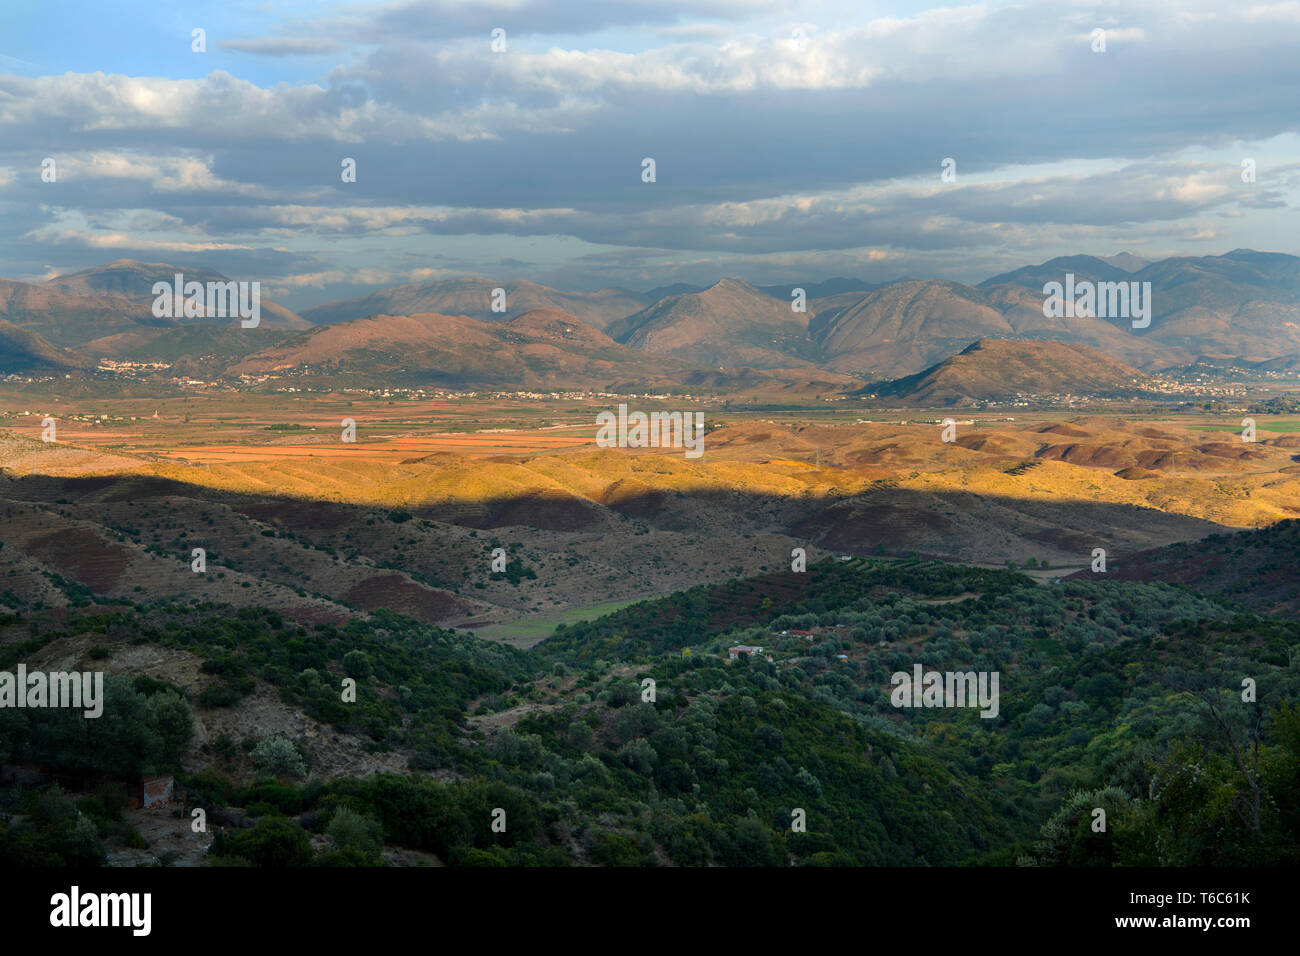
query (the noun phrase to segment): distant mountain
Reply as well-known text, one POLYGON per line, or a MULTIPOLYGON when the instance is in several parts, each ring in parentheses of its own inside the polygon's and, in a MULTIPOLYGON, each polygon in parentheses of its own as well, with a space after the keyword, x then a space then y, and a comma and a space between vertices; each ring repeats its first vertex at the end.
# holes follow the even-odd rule
POLYGON ((1153 317, 1151 327, 1145 334, 1171 350, 1262 360, 1300 355, 1300 258, 1287 255, 1238 250, 1222 256, 1168 259, 1149 265, 1131 276, 1132 281, 1152 281, 1153 317))
POLYGON ((1144 390, 1147 378, 1136 370, 1114 360, 1094 348, 1051 341, 980 339, 955 355, 919 373, 863 389, 859 392, 902 399, 910 403, 934 405, 959 405, 985 401, 1010 401, 1020 396, 1055 394, 1094 395, 1133 394, 1144 390))
POLYGON ((0 318, 22 329, 37 333, 50 342, 62 346, 76 346, 94 338, 132 330, 167 328, 177 324, 170 319, 154 319, 148 307, 117 296, 83 296, 68 294, 43 285, 0 279, 0 318))
POLYGON ((923 370, 982 338, 1049 339, 1092 346, 1131 364, 1152 362, 1161 356, 1157 348, 1095 317, 1045 318, 1042 309, 1042 296, 1016 286, 1000 286, 984 289, 944 280, 894 282, 863 296, 853 303, 818 313, 809 326, 825 357, 825 368, 872 378, 894 378, 923 370))
POLYGON ((0 374, 55 372, 86 368, 91 364, 85 359, 53 345, 39 334, 19 327, 7 321, 0 320, 0 374))
MULTIPOLYGON (((344 323, 318 326, 237 361, 226 374, 324 377, 412 385, 550 390, 578 388, 623 391, 691 384, 710 387, 750 385, 788 389, 788 381, 746 369, 729 378, 704 382, 699 369, 687 363, 619 344, 600 331, 563 312, 540 308, 508 321, 485 322, 465 317, 425 313, 413 316, 376 316, 344 323)), ((845 383, 815 370, 809 381, 845 383)))
POLYGON ((760 369, 787 368, 815 364, 820 357, 818 347, 807 334, 809 313, 794 312, 789 301, 778 300, 743 280, 728 277, 701 292, 671 296, 643 310, 611 324, 607 330, 613 338, 636 349, 698 365, 729 367, 744 365, 760 369))
POLYGON ((860 279, 835 277, 818 282, 792 282, 787 284, 759 286, 761 290, 776 298, 790 302, 793 288, 803 288, 808 299, 820 299, 845 293, 870 291, 880 287, 880 283, 872 283, 860 279))
POLYGON ((642 293, 642 297, 648 303, 654 303, 664 298, 671 296, 701 292, 707 287, 705 286, 681 282, 659 286, 642 293))
POLYGON ((979 337, 1053 340, 1091 346, 1126 364, 1154 370, 1186 365, 1203 356, 1242 366, 1286 368, 1300 353, 1300 257, 1238 249, 1223 256, 1168 259, 1139 266, 1137 257, 1066 256, 998 275, 974 287, 936 280, 892 282, 860 297, 842 294, 816 302, 809 332, 822 348, 828 369, 870 377, 896 377, 921 371, 979 337), (1050 317, 1043 314, 1045 284, 1064 281, 1069 273, 1080 282, 1150 283, 1150 326, 1133 328, 1134 315, 1050 317))
POLYGON ((1077 255, 1051 259, 1038 265, 1025 266, 980 282, 978 288, 987 288, 1000 285, 1016 285, 1035 290, 1041 295, 1043 286, 1049 282, 1063 282, 1066 273, 1072 273, 1077 281, 1104 282, 1129 280, 1130 274, 1128 270, 1099 257, 1087 255, 1077 255))
POLYGON ((1300 371, 1300 355, 1286 356, 1264 360, 1249 360, 1227 357, 1201 355, 1182 369, 1189 374, 1201 372, 1231 376, 1238 375, 1241 371, 1260 372, 1277 372, 1300 371))
POLYGON ((1150 264, 1152 260, 1142 258, 1127 252, 1122 252, 1114 255, 1097 257, 1102 261, 1128 272, 1135 272, 1150 264))
POLYGON ((1300 257, 1241 249, 1219 256, 1171 258, 1147 264, 1132 272, 1093 256, 1064 257, 996 276, 979 284, 986 291, 1002 286, 1015 286, 1037 294, 1041 301, 1043 286, 1048 282, 1063 282, 1067 273, 1074 273, 1075 281, 1151 283, 1151 322, 1149 328, 1133 330, 1130 317, 1108 317, 1103 319, 1134 338, 1147 338, 1167 355, 1166 363, 1191 361, 1197 353, 1259 361, 1300 354, 1300 257))
MULTIPOLYGON (((153 293, 154 284, 160 282, 173 283, 175 275, 181 274, 186 282, 230 282, 229 278, 211 269, 200 267, 184 267, 161 263, 149 263, 121 258, 105 265, 46 280, 42 285, 66 294, 84 297, 108 296, 140 304, 151 310, 156 297, 153 293)), ((260 300, 261 319, 258 328, 304 329, 311 325, 295 313, 262 296, 260 300)), ((200 321, 219 321, 180 318, 176 324, 188 324, 200 321)))
MULTIPOLYGON (((1099 349, 1116 362, 1150 371, 1188 366, 1199 360, 1207 367, 1286 371, 1300 359, 1300 257, 1241 249, 1217 256, 1181 257, 1149 262, 1130 254, 1060 257, 997 275, 975 286, 943 280, 902 280, 878 286, 850 277, 808 283, 806 312, 794 312, 786 284, 758 287, 739 279, 726 278, 703 290, 683 283, 641 293, 620 289, 568 293, 529 282, 500 283, 478 276, 397 286, 361 298, 322 304, 299 316, 263 299, 263 331, 295 331, 314 323, 332 325, 371 317, 460 316, 493 326, 507 325, 535 309, 566 314, 588 329, 603 330, 614 345, 676 362, 679 368, 770 371, 776 369, 816 370, 820 381, 846 375, 875 382, 918 374, 982 338, 1055 341, 1099 349), (1134 329, 1132 315, 1044 316, 1044 286, 1069 275, 1078 283, 1150 283, 1150 324, 1134 329), (505 312, 491 311, 496 288, 505 289, 505 312)), ((153 282, 170 280, 177 271, 199 281, 225 281, 210 269, 181 270, 167 264, 122 260, 36 284, 0 279, 0 319, 91 358, 171 354, 177 365, 209 373, 284 343, 265 336, 238 337, 237 322, 156 318, 151 314, 153 282), (210 334, 173 334, 202 324, 220 330, 210 334)), ((539 375, 534 356, 517 368, 532 380, 556 380, 554 374, 539 375)), ((653 371, 652 365, 628 366, 634 376, 653 371)), ((624 367, 629 357, 620 351, 609 364, 624 367)))
POLYGON ((624 289, 605 289, 590 293, 564 292, 527 281, 502 282, 477 276, 390 287, 360 298, 330 302, 305 310, 302 315, 314 324, 332 324, 375 315, 393 315, 410 316, 422 314, 463 315, 480 321, 497 322, 508 321, 536 308, 566 312, 593 328, 604 328, 614 321, 641 309, 654 300, 624 289), (492 312, 495 288, 505 289, 505 312, 492 312))
POLYGON ((115 350, 113 354, 125 359, 140 362, 164 362, 170 364, 174 374, 210 379, 218 377, 231 365, 251 354, 274 346, 295 333, 280 329, 258 328, 244 329, 236 325, 206 323, 169 330, 133 347, 115 350))

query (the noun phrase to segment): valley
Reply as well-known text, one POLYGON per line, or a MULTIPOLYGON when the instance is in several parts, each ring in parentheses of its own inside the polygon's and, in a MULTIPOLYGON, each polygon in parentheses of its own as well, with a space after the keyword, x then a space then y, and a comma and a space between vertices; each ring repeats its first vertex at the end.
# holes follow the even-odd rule
POLYGON ((95 401, 71 396, 52 398, 37 411, 0 403, 2 497, 29 517, 11 513, 0 575, 17 594, 43 593, 42 570, 78 581, 77 567, 100 547, 113 554, 110 594, 197 597, 339 615, 374 603, 366 588, 405 594, 402 606, 423 620, 460 627, 507 625, 517 616, 595 605, 788 567, 792 548, 803 547, 813 556, 915 554, 984 566, 1083 566, 1096 546, 1114 557, 1232 529, 1255 528, 1300 515, 1300 442, 1285 416, 1258 416, 1258 441, 1243 443, 1230 421, 1201 416, 1027 414, 961 417, 953 443, 942 442, 939 412, 903 411, 895 422, 871 422, 839 403, 781 414, 694 401, 706 416, 705 455, 698 462, 670 449, 602 449, 595 446, 597 401, 375 400, 336 394, 266 398, 237 394, 95 401), (538 577, 506 583, 490 580, 487 540, 503 541, 538 577), (60 531, 88 536, 70 564, 53 551, 23 559, 27 543, 59 539, 60 531), (228 580, 196 579, 188 571, 190 546, 207 548, 228 580), (57 421, 57 443, 39 440, 46 414, 57 421), (356 422, 356 442, 343 441, 342 419, 356 422))
MULTIPOLYGON (((1169 865, 1293 859, 1297 843, 1284 815, 1223 842, 1197 836, 1200 826, 1237 827, 1228 817, 1173 810, 1152 788, 1225 747, 1198 698, 1248 666, 1270 702, 1269 793, 1285 804, 1300 585, 1290 554, 1300 512, 1300 419, 1285 362, 1137 368, 1081 342, 978 338, 940 361, 888 382, 843 373, 815 347, 790 364, 789 313, 771 298, 745 337, 725 330, 749 313, 722 309, 704 293, 683 292, 602 332, 546 305, 506 320, 432 315, 332 321, 306 330, 165 330, 131 360, 85 359, 14 331, 28 364, 0 381, 0 664, 106 672, 110 744, 87 751, 54 714, 0 723, 0 746, 20 775, 73 774, 82 790, 0 788, 18 828, 0 835, 0 856, 75 862, 64 824, 39 824, 66 803, 98 817, 89 855, 112 866, 305 863, 358 866, 1063 865, 1071 861, 1169 865), (998 699, 985 709, 896 710, 891 686, 928 666, 995 672, 998 699), (112 780, 162 769, 216 824, 203 846, 146 812, 115 808, 112 780), (702 448, 601 446, 599 422, 619 408, 703 416, 702 448), (713 342, 745 342, 743 370, 694 365, 681 311, 708 313, 713 342), (1121 821, 1123 841, 1069 837, 1084 800, 1121 821), (784 833, 792 805, 814 816, 815 834, 784 833), (509 840, 480 826, 490 809, 516 821, 509 840), (410 805, 440 824, 411 828, 410 805), (1168 728, 1197 728, 1176 746, 1168 728)), ((1242 783, 1221 767, 1215 785, 1239 793, 1242 783)), ((721 286, 752 301, 763 290, 721 286)))

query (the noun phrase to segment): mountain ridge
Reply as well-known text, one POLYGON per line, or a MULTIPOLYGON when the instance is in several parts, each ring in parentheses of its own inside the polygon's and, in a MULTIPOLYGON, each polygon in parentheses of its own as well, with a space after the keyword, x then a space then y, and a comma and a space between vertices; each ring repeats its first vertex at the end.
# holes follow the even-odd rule
POLYGON ((1013 340, 980 338, 956 354, 916 374, 859 390, 863 393, 937 405, 967 405, 985 401, 1005 401, 1028 395, 1063 394, 1134 394, 1145 390, 1146 376, 1088 346, 1045 340, 1013 340))

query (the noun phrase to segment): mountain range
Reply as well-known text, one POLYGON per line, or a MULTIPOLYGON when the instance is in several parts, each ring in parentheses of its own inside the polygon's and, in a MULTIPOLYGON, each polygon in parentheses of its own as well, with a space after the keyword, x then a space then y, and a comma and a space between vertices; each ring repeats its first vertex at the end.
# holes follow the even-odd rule
MULTIPOLYGON (((445 387, 471 387, 499 381, 523 389, 554 390, 574 388, 625 391, 670 387, 741 385, 746 378, 754 382, 754 369, 733 370, 732 377, 711 378, 687 361, 626 345, 563 311, 538 307, 506 321, 482 321, 464 316, 424 313, 411 316, 379 315, 315 328, 245 357, 230 368, 232 374, 254 375, 280 373, 355 376, 358 382, 379 376, 393 384, 434 384, 445 387)), ((849 378, 811 368, 806 379, 832 386, 852 384, 849 378)))
MULTIPOLYGON (((215 271, 125 260, 37 282, 0 281, 0 372, 81 367, 96 359, 165 360, 215 378, 236 374, 363 374, 381 371, 416 381, 529 387, 752 380, 820 383, 854 380, 875 383, 921 375, 980 340, 1050 341, 1097 350, 1118 365, 1149 372, 1196 363, 1246 368, 1291 367, 1300 353, 1300 257, 1238 249, 1225 255, 1147 260, 1132 255, 1063 257, 1001 274, 974 285, 942 280, 906 279, 877 285, 850 277, 803 283, 805 308, 798 312, 791 285, 757 285, 727 277, 705 288, 679 284, 638 293, 623 288, 569 293, 530 282, 468 277, 394 286, 360 298, 323 303, 297 314, 263 297, 261 327, 244 331, 233 320, 156 318, 151 311, 153 284, 182 271, 188 281, 229 281, 215 271), (1128 316, 1045 316, 1045 284, 1064 282, 1069 274, 1075 283, 1149 283, 1150 324, 1136 329, 1128 316)), ((950 367, 933 374, 947 380, 958 374, 950 367)))

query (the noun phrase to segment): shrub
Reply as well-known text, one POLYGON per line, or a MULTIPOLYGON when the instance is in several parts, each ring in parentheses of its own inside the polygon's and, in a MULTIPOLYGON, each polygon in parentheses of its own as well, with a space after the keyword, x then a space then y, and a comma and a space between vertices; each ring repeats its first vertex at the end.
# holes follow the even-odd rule
POLYGON ((382 827, 378 820, 370 816, 362 814, 346 806, 340 806, 334 813, 326 832, 334 846, 341 851, 351 849, 359 851, 366 858, 377 857, 382 849, 382 827))
POLYGON ((270 816, 263 818, 251 829, 231 834, 221 833, 214 842, 213 851, 216 856, 247 860, 257 866, 274 867, 308 866, 313 856, 310 838, 300 826, 285 817, 270 816))
POLYGON ((235 800, 236 805, 243 806, 249 809, 250 813, 254 813, 254 808, 260 805, 268 809, 262 812, 276 812, 287 815, 299 814, 303 807, 303 799, 298 790, 293 787, 270 783, 259 783, 238 794, 235 800))
POLYGON ((68 864, 74 866, 102 866, 106 859, 105 849, 99 838, 98 829, 88 817, 80 817, 73 823, 61 827, 55 842, 55 848, 68 864))

